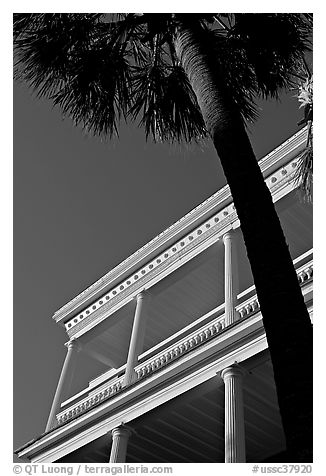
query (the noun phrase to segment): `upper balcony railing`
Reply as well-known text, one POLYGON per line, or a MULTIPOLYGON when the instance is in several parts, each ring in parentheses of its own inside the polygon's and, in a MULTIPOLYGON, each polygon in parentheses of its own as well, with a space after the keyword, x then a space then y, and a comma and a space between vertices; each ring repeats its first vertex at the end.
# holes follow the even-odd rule
MULTIPOLYGON (((224 318, 224 303, 223 303, 176 333, 147 351, 140 355, 135 371, 137 376, 136 383, 156 372, 190 352, 194 349, 219 336, 226 328, 224 318)), ((87 388, 67 400, 60 405, 64 410, 57 415, 57 421, 59 425, 74 418, 120 392, 123 388, 125 364, 118 369, 113 369, 92 380, 87 388)), ((311 299, 309 295, 312 290, 313 267, 312 254, 312 249, 295 259, 294 263, 300 285, 307 302, 311 299)), ((238 321, 242 321, 261 310, 255 291, 256 287, 252 286, 238 295, 238 303, 236 307, 238 321)))

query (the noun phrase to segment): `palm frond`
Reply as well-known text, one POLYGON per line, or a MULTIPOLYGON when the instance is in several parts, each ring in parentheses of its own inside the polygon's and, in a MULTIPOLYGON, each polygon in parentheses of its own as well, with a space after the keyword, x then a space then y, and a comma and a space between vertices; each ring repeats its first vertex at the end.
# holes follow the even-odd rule
POLYGON ((59 105, 64 113, 70 116, 76 124, 80 124, 85 128, 92 131, 96 134, 112 135, 115 131, 118 135, 118 125, 121 115, 126 117, 130 102, 130 66, 124 54, 118 49, 106 49, 98 44, 75 59, 74 74, 70 76, 61 89, 52 96, 55 105, 59 105))
POLYGON ((222 76, 225 86, 233 101, 240 113, 244 121, 252 122, 257 119, 258 115, 255 101, 256 89, 256 82, 255 73, 247 60, 247 51, 243 48, 239 47, 239 42, 231 36, 223 34, 218 30, 206 33, 208 34, 207 48, 213 49, 216 59, 216 66, 218 69, 218 74, 222 76))
POLYGON ((25 33, 34 29, 37 29, 39 24, 40 24, 41 20, 44 16, 44 14, 27 14, 13 13, 13 35, 15 40, 25 33))
POLYGON ((313 98, 313 77, 309 76, 303 83, 299 85, 299 91, 297 97, 300 104, 299 108, 304 107, 304 117, 303 122, 307 123, 310 120, 312 120, 313 98))
POLYGON ((23 18, 19 17, 16 24, 20 29, 16 42, 18 50, 18 76, 28 81, 38 95, 51 98, 55 104, 60 106, 64 114, 70 116, 76 124, 80 124, 88 130, 92 130, 96 134, 111 134, 117 131, 117 126, 121 115, 126 115, 130 99, 130 66, 125 52, 118 40, 117 27, 98 21, 101 15, 89 14, 38 14, 23 18))
POLYGON ((302 14, 305 20, 306 20, 310 27, 311 29, 313 26, 313 14, 311 13, 304 13, 302 14))
POLYGON ((298 124, 299 126, 303 124, 307 126, 307 142, 304 151, 300 157, 294 180, 301 193, 301 197, 305 200, 312 202, 313 196, 313 127, 312 123, 313 117, 313 77, 309 76, 299 87, 299 91, 297 96, 300 106, 304 108, 304 117, 298 124))
POLYGON ((294 180, 299 189, 300 195, 303 201, 311 202, 312 204, 313 198, 313 146, 312 141, 307 146, 302 154, 299 158, 295 176, 294 180))
POLYGON ((163 104, 165 121, 165 134, 167 139, 181 141, 183 138, 186 142, 197 141, 208 135, 203 118, 198 105, 197 99, 193 91, 186 75, 183 69, 180 65, 173 65, 166 79, 163 104))
POLYGON ((164 131, 164 120, 163 105, 164 85, 166 74, 167 66, 160 57, 153 59, 150 54, 148 49, 146 59, 139 65, 135 66, 132 78, 133 103, 130 109, 129 114, 134 120, 140 116, 140 126, 144 126, 147 139, 151 135, 155 141, 162 138, 164 131))
POLYGON ((144 126, 147 139, 150 135, 154 141, 179 141, 183 139, 187 142, 199 140, 207 134, 204 122, 195 95, 183 70, 179 65, 166 63, 161 57, 155 62, 150 56, 146 62, 136 67, 133 77, 133 103, 129 113, 134 120, 140 117, 140 126, 144 126))
POLYGON ((302 68, 303 56, 310 46, 311 26, 301 14, 235 14, 235 22, 230 34, 246 52, 246 60, 255 73, 256 85, 256 93, 265 97, 278 97, 281 89, 293 85, 293 73, 302 68))
POLYGON ((74 58, 76 51, 86 51, 94 41, 94 35, 97 34, 96 25, 100 15, 90 14, 22 14, 14 17, 14 27, 16 31, 15 48, 15 76, 28 82, 40 96, 51 96, 56 89, 62 86, 62 81, 66 80, 74 63, 74 58))

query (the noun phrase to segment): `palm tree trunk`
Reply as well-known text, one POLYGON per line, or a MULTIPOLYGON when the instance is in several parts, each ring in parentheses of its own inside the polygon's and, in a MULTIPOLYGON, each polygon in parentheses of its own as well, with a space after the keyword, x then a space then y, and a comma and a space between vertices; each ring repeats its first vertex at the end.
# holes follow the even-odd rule
POLYGON ((219 73, 216 57, 210 56, 211 47, 207 42, 205 33, 198 25, 185 23, 179 27, 175 40, 175 49, 195 93, 208 130, 214 144, 230 188, 241 225, 242 231, 262 313, 264 325, 272 361, 280 411, 290 460, 294 462, 312 462, 312 327, 285 238, 268 189, 265 183, 257 161, 237 108, 230 98, 219 73))

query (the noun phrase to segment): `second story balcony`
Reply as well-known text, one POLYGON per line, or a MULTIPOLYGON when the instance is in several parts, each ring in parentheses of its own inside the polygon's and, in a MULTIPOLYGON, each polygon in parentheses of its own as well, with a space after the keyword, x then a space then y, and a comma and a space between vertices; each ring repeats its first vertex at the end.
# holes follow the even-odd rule
MULTIPOLYGON (((165 377, 170 368, 173 373, 177 364, 178 371, 184 371, 193 364, 193 360, 203 359, 204 354, 220 352, 223 357, 227 355, 234 343, 240 348, 244 337, 249 341, 254 339, 259 335, 265 339, 260 309, 254 286, 250 286, 237 295, 236 315, 234 323, 227 325, 225 315, 225 302, 219 304, 206 313, 187 319, 186 310, 192 315, 189 309, 200 308, 200 300, 190 292, 183 294, 184 299, 179 301, 179 307, 172 307, 171 302, 176 302, 176 296, 171 297, 171 288, 163 302, 161 294, 152 296, 147 311, 149 315, 146 325, 146 340, 145 349, 138 358, 138 362, 135 368, 136 377, 132 383, 134 385, 141 381, 153 377, 159 381, 160 371, 164 371, 165 377), (177 331, 171 333, 171 328, 177 331), (163 336, 160 341, 159 335, 163 336)), ((125 362, 117 368, 111 369, 91 380, 87 387, 61 403, 61 408, 57 415, 57 423, 61 425, 83 414, 105 402, 111 400, 114 408, 114 397, 126 390, 124 383, 126 367, 125 362)), ((312 249, 304 253, 294 260, 297 275, 308 310, 312 318, 313 307, 312 298, 313 268, 312 249)), ((121 327, 115 328, 114 324, 112 328, 116 330, 115 338, 108 339, 112 332, 109 327, 107 334, 109 350, 114 343, 115 354, 120 360, 127 359, 127 348, 130 340, 131 324, 125 342, 121 336, 121 327), (119 349, 124 350, 119 355, 119 349)), ((98 342, 96 338, 86 345, 86 349, 95 349, 98 342)), ((266 347, 266 343, 262 341, 262 347, 257 347, 257 352, 266 347)), ((277 303, 275 303, 275 311, 277 314, 277 303)), ((213 287, 211 282, 211 294, 213 287)), ((129 323, 125 322, 126 328, 129 323)))

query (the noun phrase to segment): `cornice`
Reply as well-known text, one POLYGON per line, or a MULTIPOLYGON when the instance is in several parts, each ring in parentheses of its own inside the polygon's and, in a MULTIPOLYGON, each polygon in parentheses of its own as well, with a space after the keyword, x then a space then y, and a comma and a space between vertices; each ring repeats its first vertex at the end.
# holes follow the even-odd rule
MULTIPOLYGON (((209 216, 220 211, 233 200, 232 199, 228 185, 226 185, 204 201, 168 228, 146 244, 66 304, 52 315, 56 322, 66 321, 83 308, 87 308, 90 303, 106 293, 118 283, 120 287, 125 278, 139 267, 143 267, 144 264, 152 258, 154 254, 159 254, 163 247, 167 247, 200 222, 209 216)), ((298 155, 304 146, 306 139, 306 128, 304 128, 290 138, 258 162, 265 177, 274 172, 274 170, 298 155)))

